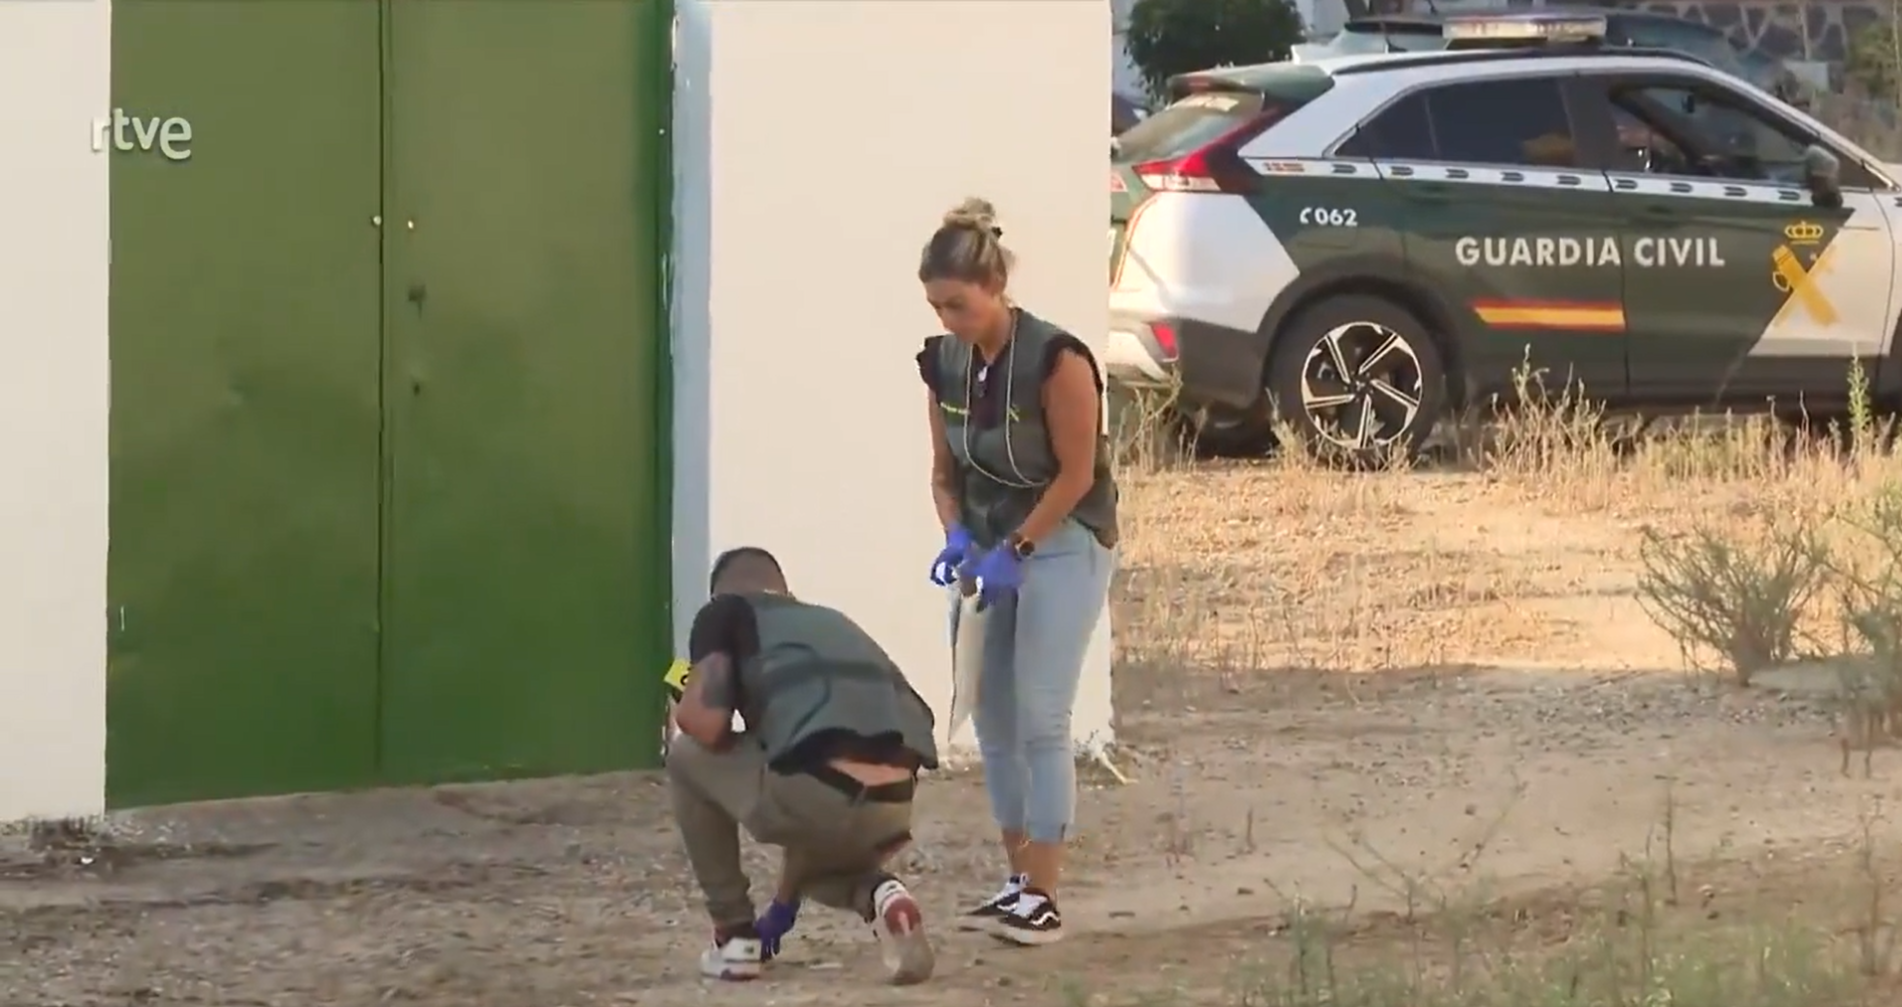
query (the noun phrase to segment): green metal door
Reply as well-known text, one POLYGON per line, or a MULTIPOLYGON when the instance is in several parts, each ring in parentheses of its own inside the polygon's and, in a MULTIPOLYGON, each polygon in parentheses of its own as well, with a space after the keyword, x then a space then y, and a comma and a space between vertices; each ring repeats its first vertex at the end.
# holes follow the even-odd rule
POLYGON ((233 3, 226 0, 118 0, 113 6, 113 100, 129 117, 184 119, 193 131, 188 159, 169 159, 155 149, 111 153, 111 362, 108 793, 114 806, 325 789, 372 783, 375 774, 379 469, 379 110, 378 7, 359 3, 233 3))
POLYGON ((388 408, 382 732, 383 771, 393 783, 620 769, 653 761, 660 673, 666 662, 668 576, 660 424, 665 336, 659 322, 664 160, 659 145, 669 103, 663 88, 667 10, 651 0, 532 3, 513 0, 390 3, 387 45, 386 399, 388 408))

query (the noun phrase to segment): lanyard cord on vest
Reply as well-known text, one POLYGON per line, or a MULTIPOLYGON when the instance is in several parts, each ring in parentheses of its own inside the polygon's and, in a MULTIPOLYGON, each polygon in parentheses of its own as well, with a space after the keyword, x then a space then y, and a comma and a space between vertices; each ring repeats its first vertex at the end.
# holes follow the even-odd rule
POLYGON ((1016 479, 1007 478, 992 472, 979 462, 973 452, 971 438, 976 416, 976 366, 979 355, 974 348, 966 362, 966 401, 968 411, 962 437, 965 458, 975 471, 1001 485, 1019 489, 1042 489, 1048 484, 1033 481, 1021 471, 1015 459, 1010 427, 1014 417, 1014 359, 1018 318, 1017 310, 1011 309, 1011 325, 1005 351, 1000 360, 984 366, 986 372, 1001 363, 1005 370, 1005 381, 1002 424, 1006 459, 1016 479))

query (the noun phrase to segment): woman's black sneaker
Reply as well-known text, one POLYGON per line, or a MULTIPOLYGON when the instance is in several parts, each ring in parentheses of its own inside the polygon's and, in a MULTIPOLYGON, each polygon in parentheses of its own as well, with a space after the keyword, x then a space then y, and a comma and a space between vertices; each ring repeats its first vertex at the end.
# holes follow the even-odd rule
POLYGON ((1020 875, 1012 875, 997 893, 979 905, 963 914, 959 921, 959 929, 966 931, 988 931, 993 929, 999 920, 1014 908, 1024 889, 1027 879, 1020 875))
POLYGON ((1009 911, 997 919, 989 929, 992 934, 1003 940, 1020 945, 1035 946, 1053 943, 1062 938, 1062 919, 1054 900, 1046 894, 1035 889, 1025 888, 1009 911))

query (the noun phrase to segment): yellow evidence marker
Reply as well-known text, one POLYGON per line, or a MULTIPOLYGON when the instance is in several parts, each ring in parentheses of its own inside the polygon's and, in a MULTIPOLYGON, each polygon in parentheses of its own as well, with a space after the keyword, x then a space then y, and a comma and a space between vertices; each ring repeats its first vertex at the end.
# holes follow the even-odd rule
POLYGON ((685 659, 675 659, 664 674, 663 680, 668 698, 666 712, 662 719, 660 753, 663 765, 676 730, 673 715, 673 708, 682 698, 691 666, 685 659))
POLYGON ((668 669, 663 680, 666 686, 669 698, 674 702, 678 702, 682 699, 691 667, 685 659, 675 659, 668 669))

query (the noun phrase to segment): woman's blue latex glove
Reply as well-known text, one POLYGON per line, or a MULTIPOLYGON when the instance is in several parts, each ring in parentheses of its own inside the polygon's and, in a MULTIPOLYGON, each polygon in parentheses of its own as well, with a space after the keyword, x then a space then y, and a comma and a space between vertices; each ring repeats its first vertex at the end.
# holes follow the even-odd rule
POLYGON ((969 532, 960 525, 954 525, 947 531, 945 547, 935 558, 930 569, 930 580, 940 586, 949 586, 957 581, 959 568, 969 560, 974 550, 974 542, 969 532))
POLYGON ((763 959, 769 960, 780 954, 782 938, 794 929, 800 905, 797 901, 789 904, 774 900, 754 924, 761 941, 763 959))
POLYGON ((978 608, 982 610, 1017 590, 1022 584, 1022 563, 1011 544, 1007 542, 999 545, 980 557, 969 572, 978 580, 979 592, 978 608))

